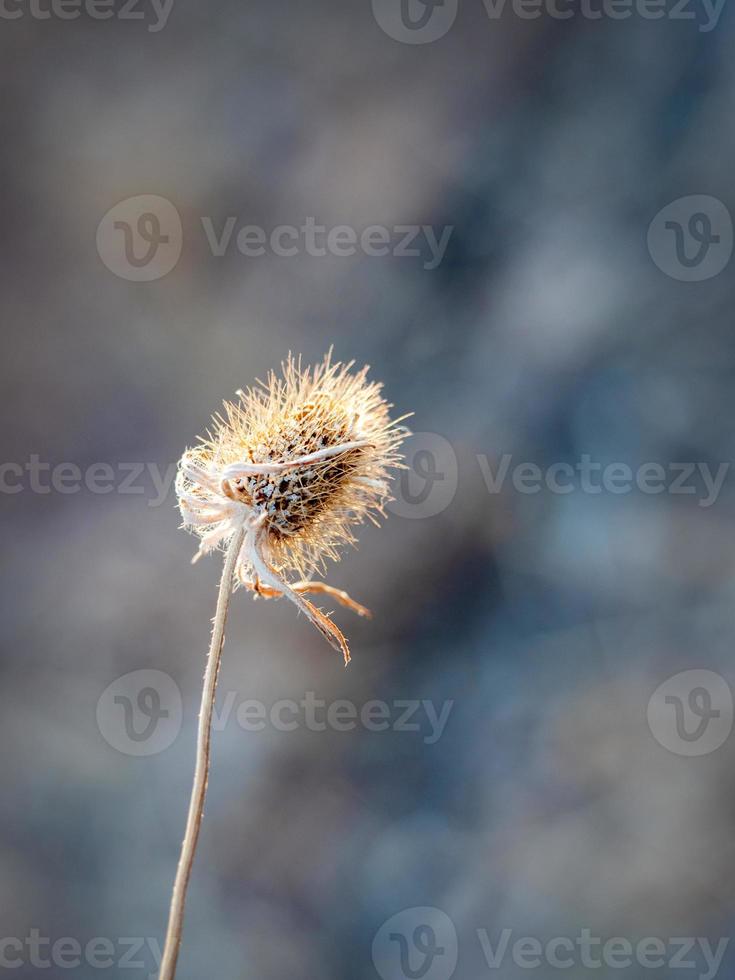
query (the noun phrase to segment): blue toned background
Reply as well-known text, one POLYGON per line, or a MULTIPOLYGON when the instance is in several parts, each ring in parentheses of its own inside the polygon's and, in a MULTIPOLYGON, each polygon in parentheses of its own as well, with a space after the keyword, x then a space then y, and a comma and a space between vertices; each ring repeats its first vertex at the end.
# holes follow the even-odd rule
MULTIPOLYGON (((371 623, 337 610, 355 659, 348 669, 293 607, 236 594, 228 627, 208 804, 189 897, 180 980, 374 980, 546 977, 707 977, 701 942, 677 969, 671 938, 694 937, 716 944, 733 933, 734 744, 732 710, 735 571, 733 260, 730 215, 735 213, 734 34, 729 3, 713 26, 693 0, 694 19, 609 16, 519 16, 510 4, 494 19, 479 0, 426 12, 434 40, 400 21, 398 2, 174 2, 165 22, 141 1, 142 16, 39 18, 23 3, 0 22, 3 392, 2 794, 0 798, 0 936, 9 975, 95 977, 105 972, 140 978, 155 973, 190 788, 200 683, 221 560, 188 564, 197 543, 178 528, 169 469, 222 402, 293 352, 369 363, 398 413, 414 411, 407 473, 383 529, 368 527, 328 578, 374 610, 371 623), (313 253, 299 231, 294 255, 277 255, 268 238, 278 225, 300 229, 309 218, 328 229, 387 228, 388 255, 313 253), (662 965, 584 965, 577 940, 584 928, 602 940, 660 938, 662 965), (269 715, 276 701, 351 703, 360 723, 284 726, 269 715), (571 939, 573 965, 522 967, 510 951, 518 937, 571 939), (452 230, 437 264, 421 231, 418 256, 395 254, 399 225, 452 230), (56 953, 49 969, 32 950, 34 931, 52 941, 70 937, 84 952, 56 953), (264 255, 243 255, 236 236, 246 225, 264 229, 264 255), (662 466, 661 492, 644 492, 635 482, 646 463, 662 466), (373 732, 361 714, 372 700, 386 705, 388 730, 373 732), (501 965, 489 966, 482 937, 496 949, 504 928, 513 935, 501 965), (611 478, 601 487, 602 467, 630 467, 629 493, 611 478), (112 468, 111 491, 92 492, 94 464, 112 468), (677 493, 671 463, 700 465, 677 493), (599 466, 590 491, 577 468, 585 456, 599 466), (728 466, 714 495, 702 477, 728 466), (404 702, 419 702, 409 723, 398 724, 404 702), (435 730, 426 706, 449 713, 435 730)), ((735 977, 735 954, 727 947, 716 975, 735 977)))

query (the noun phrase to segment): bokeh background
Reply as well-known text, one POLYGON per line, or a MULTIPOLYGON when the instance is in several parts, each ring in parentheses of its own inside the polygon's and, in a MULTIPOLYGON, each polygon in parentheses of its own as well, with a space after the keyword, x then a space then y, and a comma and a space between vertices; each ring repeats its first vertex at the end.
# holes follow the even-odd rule
MULTIPOLYGON (((336 358, 370 364, 397 413, 416 412, 397 504, 381 530, 369 526, 329 578, 375 610, 372 623, 337 610, 355 657, 348 670, 291 606, 235 595, 220 681, 220 706, 207 811, 189 897, 180 978, 449 980, 476 980, 486 976, 700 977, 708 972, 698 945, 685 969, 672 965, 672 937, 728 938, 733 931, 734 748, 728 708, 735 612, 735 498, 731 471, 709 507, 701 478, 690 493, 646 492, 519 492, 510 478, 516 463, 604 463, 701 463, 715 470, 732 459, 734 269, 720 225, 721 272, 692 283, 672 248, 657 266, 647 244, 648 227, 662 207, 691 195, 710 195, 734 213, 733 23, 728 3, 711 31, 692 0, 695 19, 585 18, 490 16, 479 0, 461 0, 452 28, 429 44, 392 37, 367 1, 174 3, 163 27, 146 4, 140 18, 39 19, 26 4, 0 23, 3 359, 3 528, 2 791, 0 798, 0 935, 26 944, 2 950, 16 978, 104 974, 84 956, 78 966, 33 966, 27 937, 107 939, 115 949, 107 974, 147 978, 157 970, 150 942, 131 955, 125 939, 162 940, 190 786, 200 683, 220 564, 217 556, 190 567, 195 541, 179 529, 172 491, 157 491, 151 472, 165 475, 225 397, 276 367, 291 349, 314 361, 333 344, 336 358), (233 243, 220 258, 208 246, 203 216, 219 231, 230 215, 241 226, 320 225, 452 227, 446 254, 433 270, 418 256, 242 256, 233 243), (181 217, 181 255, 170 273, 151 281, 130 281, 102 262, 97 229, 112 206, 142 194, 164 197, 181 217), (517 966, 509 953, 498 970, 487 966, 478 929, 496 946, 503 928, 518 937, 660 937, 667 947, 663 966, 517 966), (241 726, 237 706, 305 698, 389 705, 389 731, 241 726), (683 670, 709 670, 723 678, 702 743, 676 738, 673 701, 648 704, 656 688, 683 670), (126 696, 139 733, 149 721, 129 673, 161 671, 182 694, 180 731, 170 685, 161 687, 160 750, 134 756, 123 727, 126 696), (37 490, 26 466, 112 466, 112 492, 37 490), (402 700, 451 707, 435 741, 424 706, 415 709, 418 732, 397 724, 402 700), (389 938, 373 939, 389 917, 426 906, 447 914, 406 912, 389 938), (486 483, 507 453, 512 471, 496 493, 486 483), (151 464, 125 493, 119 467, 151 464)), ((680 691, 690 733, 705 702, 680 691)), ((735 953, 727 950, 716 975, 735 977, 735 953)), ((659 229, 659 252, 674 237, 659 229)))

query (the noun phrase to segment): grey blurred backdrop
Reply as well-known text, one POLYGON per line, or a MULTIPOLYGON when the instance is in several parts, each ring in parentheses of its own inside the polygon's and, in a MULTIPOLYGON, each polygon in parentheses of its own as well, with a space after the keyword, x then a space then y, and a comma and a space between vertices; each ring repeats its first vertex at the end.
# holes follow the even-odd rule
POLYGON ((179 977, 281 980, 410 978, 735 976, 735 952, 718 944, 734 931, 732 665, 734 577, 732 246, 735 66, 731 9, 615 7, 596 19, 575 5, 563 20, 548 3, 495 15, 478 0, 401 12, 399 1, 174 3, 165 16, 150 5, 54 9, 9 0, 0 19, 3 392, 2 796, 0 802, 1 972, 16 976, 154 976, 190 788, 199 690, 221 559, 189 565, 196 541, 178 529, 169 469, 222 402, 293 352, 369 363, 397 412, 415 411, 406 475, 384 528, 362 530, 359 545, 328 576, 374 610, 372 623, 337 610, 355 657, 348 670, 293 607, 236 594, 228 627, 208 805, 190 893, 179 977), (388 255, 316 253, 298 239, 295 254, 243 255, 236 240, 243 226, 300 228, 309 217, 327 229, 388 229, 388 255), (452 230, 440 261, 432 263, 425 231, 415 236, 420 255, 399 255, 400 225, 452 230), (625 941, 597 967, 582 961, 582 930, 625 941), (579 475, 585 456, 600 467, 621 463, 623 475, 595 492, 579 475), (544 950, 532 969, 511 951, 517 938, 534 938, 544 950), (332 707, 331 721, 311 724, 299 703, 310 698, 332 707), (660 465, 660 493, 635 483, 644 465, 660 465), (506 929, 513 933, 499 967, 487 963, 506 929), (677 492, 671 463, 697 466, 681 487, 677 492), (675 937, 698 940, 677 967, 675 937), (236 221, 227 247, 211 247, 231 216, 236 221), (716 492, 705 481, 727 463, 716 492), (636 943, 658 936, 646 959, 636 943), (725 954, 708 968, 706 945, 725 954))

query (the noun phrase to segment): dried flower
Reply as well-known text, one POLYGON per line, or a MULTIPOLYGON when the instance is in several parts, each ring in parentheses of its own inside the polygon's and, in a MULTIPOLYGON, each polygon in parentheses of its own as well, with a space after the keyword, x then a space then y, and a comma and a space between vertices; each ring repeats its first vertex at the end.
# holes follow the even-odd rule
POLYGON ((280 377, 272 372, 264 385, 238 393, 239 403, 224 402, 224 414, 213 417, 213 426, 197 447, 187 450, 180 461, 176 487, 184 527, 201 537, 196 557, 226 545, 240 529, 246 532, 235 563, 236 582, 267 598, 288 596, 336 649, 342 651, 346 664, 350 658, 346 639, 330 618, 304 597, 306 592, 327 594, 362 616, 370 613, 346 594, 322 582, 309 581, 304 576, 323 570, 325 558, 339 559, 339 546, 356 543, 351 529, 367 517, 375 522, 389 498, 388 469, 400 465, 399 447, 408 431, 389 418, 389 406, 382 396, 380 383, 367 381, 367 367, 351 374, 352 364, 331 363, 331 350, 319 366, 304 369, 290 355, 280 377), (285 576, 294 572, 300 579, 290 583, 285 576))
POLYGON ((346 663, 350 660, 346 639, 330 618, 303 596, 307 592, 327 594, 363 616, 370 613, 345 593, 319 581, 287 581, 289 571, 302 575, 322 568, 326 557, 338 558, 340 545, 355 543, 351 528, 366 517, 375 519, 389 498, 388 469, 400 465, 398 449, 407 431, 389 418, 389 406, 381 396, 381 385, 366 380, 367 368, 351 374, 352 364, 331 363, 331 351, 318 367, 304 369, 289 356, 280 378, 271 373, 266 384, 239 394, 239 404, 225 403, 224 415, 215 416, 212 430, 181 458, 176 486, 184 526, 202 539, 195 559, 219 546, 226 550, 206 664, 197 737, 196 764, 184 838, 174 883, 159 980, 174 980, 181 944, 186 897, 201 826, 209 771, 212 720, 229 602, 234 582, 248 587, 257 595, 276 598, 285 595, 297 605, 335 648, 342 652, 346 663))

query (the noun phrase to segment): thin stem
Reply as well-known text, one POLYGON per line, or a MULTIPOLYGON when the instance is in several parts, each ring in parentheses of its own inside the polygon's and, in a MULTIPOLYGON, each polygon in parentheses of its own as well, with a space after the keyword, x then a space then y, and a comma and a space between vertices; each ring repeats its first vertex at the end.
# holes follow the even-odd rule
POLYGON ((158 980, 174 980, 181 941, 186 896, 201 825, 209 771, 211 730, 217 679, 224 640, 224 630, 232 588, 235 565, 244 539, 245 531, 242 527, 236 530, 228 545, 219 587, 216 610, 204 678, 197 741, 195 770, 184 839, 174 884, 163 956, 158 980))

